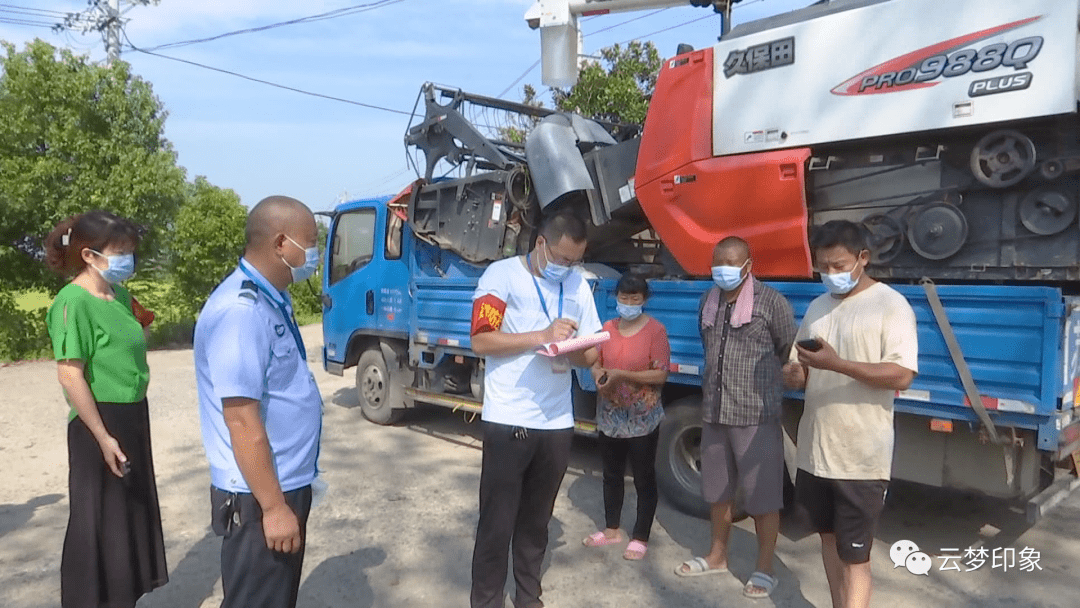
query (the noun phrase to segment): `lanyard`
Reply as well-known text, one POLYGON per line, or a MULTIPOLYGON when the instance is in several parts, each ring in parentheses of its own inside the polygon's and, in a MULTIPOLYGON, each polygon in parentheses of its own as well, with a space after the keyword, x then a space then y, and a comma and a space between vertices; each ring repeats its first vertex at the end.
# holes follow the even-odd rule
POLYGON ((286 307, 284 300, 278 301, 265 287, 259 279, 242 264, 239 267, 242 272, 250 278, 258 290, 263 292, 277 307, 290 330, 293 336, 300 353, 302 360, 307 361, 306 349, 303 342, 298 325, 295 320, 286 307))
MULTIPOLYGON (((540 301, 542 309, 549 321, 553 321, 548 311, 544 297, 540 289, 535 276, 532 272, 530 255, 526 254, 526 259, 530 274, 540 301)), ((563 312, 563 283, 559 283, 559 295, 558 318, 562 318, 563 312)))

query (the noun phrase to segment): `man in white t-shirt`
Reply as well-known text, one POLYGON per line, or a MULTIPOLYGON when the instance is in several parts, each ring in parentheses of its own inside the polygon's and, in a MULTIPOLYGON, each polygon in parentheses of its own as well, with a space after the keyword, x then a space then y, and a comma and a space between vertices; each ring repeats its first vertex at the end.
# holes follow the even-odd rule
POLYGON ((472 351, 485 358, 483 413, 484 429, 482 466, 479 495, 480 510, 473 554, 471 608, 502 608, 509 553, 512 545, 516 608, 541 608, 541 568, 548 542, 548 525, 558 490, 567 467, 574 423, 570 365, 589 368, 597 358, 595 347, 553 359, 534 351, 541 345, 602 330, 590 286, 576 268, 586 251, 585 224, 572 215, 554 215, 543 222, 534 248, 529 254, 495 262, 482 274, 474 295, 471 335, 472 351))
POLYGON ((805 390, 805 409, 799 425, 796 501, 808 511, 812 525, 820 535, 823 559, 834 608, 867 608, 872 590, 870 550, 890 480, 894 438, 893 405, 895 391, 908 389, 918 370, 917 325, 912 307, 900 293, 865 274, 870 257, 865 231, 859 225, 841 219, 816 227, 810 242, 816 267, 829 292, 812 301, 798 331, 790 362, 783 369, 787 387, 805 390))

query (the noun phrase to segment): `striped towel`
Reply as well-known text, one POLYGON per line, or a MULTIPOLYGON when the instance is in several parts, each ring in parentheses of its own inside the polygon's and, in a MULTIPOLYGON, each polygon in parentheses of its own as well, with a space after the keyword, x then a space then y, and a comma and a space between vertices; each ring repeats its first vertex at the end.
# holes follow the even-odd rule
POLYGON ((748 275, 738 296, 735 303, 731 318, 731 325, 736 328, 751 322, 754 300, 754 280, 752 275, 748 275))
MULTIPOLYGON (((749 274, 743 284, 745 286, 740 292, 735 302, 731 317, 731 326, 737 328, 751 322, 754 299, 754 278, 749 274)), ((712 288, 709 293, 702 311, 702 325, 707 328, 713 326, 719 309, 722 290, 718 288, 712 288)))

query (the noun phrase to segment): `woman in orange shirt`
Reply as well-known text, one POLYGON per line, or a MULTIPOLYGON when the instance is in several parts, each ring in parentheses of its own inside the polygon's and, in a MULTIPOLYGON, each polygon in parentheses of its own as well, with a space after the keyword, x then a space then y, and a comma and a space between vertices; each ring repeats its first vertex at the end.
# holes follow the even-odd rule
POLYGON ((637 493, 637 521, 623 556, 630 561, 644 558, 658 500, 655 465, 660 423, 664 415, 660 395, 668 373, 670 347, 665 326, 641 310, 649 296, 648 284, 642 277, 626 273, 616 285, 618 318, 606 322, 603 329, 611 334, 611 339, 600 346, 598 361, 591 370, 598 389, 596 418, 603 463, 603 480, 606 528, 582 540, 586 546, 604 546, 623 542, 620 519, 624 496, 624 478, 627 460, 629 460, 637 493))

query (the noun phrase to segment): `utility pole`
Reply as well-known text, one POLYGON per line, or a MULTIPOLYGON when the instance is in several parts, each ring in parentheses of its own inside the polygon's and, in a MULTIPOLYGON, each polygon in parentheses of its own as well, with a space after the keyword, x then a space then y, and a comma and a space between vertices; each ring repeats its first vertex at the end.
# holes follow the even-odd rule
POLYGON ((108 0, 106 19, 105 41, 109 64, 119 59, 120 51, 120 23, 119 0, 108 0))
POLYGON ((742 0, 714 0, 712 4, 715 12, 722 15, 721 34, 721 38, 731 30, 731 18, 733 5, 742 0))
POLYGON ((97 31, 101 33, 105 45, 109 64, 119 59, 121 44, 121 30, 123 25, 127 20, 122 17, 135 6, 157 5, 161 0, 123 0, 128 6, 121 12, 121 0, 88 0, 89 8, 80 13, 70 13, 66 15, 62 23, 55 25, 53 29, 57 31, 70 30, 76 30, 84 34, 90 31, 97 31))
POLYGON ((535 0, 525 15, 525 19, 530 28, 541 29, 542 83, 552 87, 567 87, 576 84, 580 67, 579 63, 582 36, 578 24, 579 17, 687 5, 702 7, 712 7, 715 12, 722 15, 722 35, 727 33, 730 27, 732 5, 743 0, 535 0))

